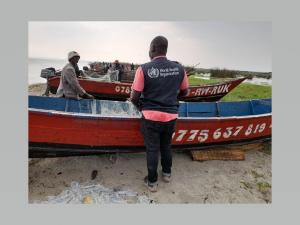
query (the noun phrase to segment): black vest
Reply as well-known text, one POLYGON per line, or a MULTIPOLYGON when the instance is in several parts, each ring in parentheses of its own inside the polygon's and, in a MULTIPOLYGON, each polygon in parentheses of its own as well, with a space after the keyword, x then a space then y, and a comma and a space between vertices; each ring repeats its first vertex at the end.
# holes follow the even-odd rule
POLYGON ((141 98, 142 110, 154 110, 171 113, 177 113, 179 105, 177 98, 179 93, 181 84, 184 77, 184 68, 179 64, 175 62, 169 60, 165 57, 161 57, 156 59, 155 59, 148 63, 141 65, 144 75, 144 89, 141 98))

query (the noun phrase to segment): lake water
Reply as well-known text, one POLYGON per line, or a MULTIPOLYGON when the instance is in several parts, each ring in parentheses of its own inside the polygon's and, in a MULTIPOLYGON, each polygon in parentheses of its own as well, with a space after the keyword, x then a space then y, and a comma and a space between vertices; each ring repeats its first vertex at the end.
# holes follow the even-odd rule
POLYGON ((269 86, 267 85, 272 85, 272 79, 269 79, 261 78, 254 77, 250 80, 248 80, 248 79, 243 82, 245 83, 249 83, 259 85, 264 85, 269 86))
MULTIPOLYGON (((54 67, 56 70, 61 69, 67 64, 67 60, 63 60, 57 59, 59 60, 51 59, 43 59, 33 58, 29 58, 28 61, 28 82, 29 84, 42 83, 46 83, 46 79, 40 77, 41 70, 50 67, 54 67)), ((89 62, 80 60, 78 64, 81 71, 83 66, 87 66, 89 62)))

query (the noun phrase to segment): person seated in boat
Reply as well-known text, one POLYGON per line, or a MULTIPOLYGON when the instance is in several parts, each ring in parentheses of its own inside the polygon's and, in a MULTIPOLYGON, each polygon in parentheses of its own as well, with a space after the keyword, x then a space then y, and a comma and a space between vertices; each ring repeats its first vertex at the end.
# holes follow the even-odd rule
POLYGON ((109 69, 109 64, 107 63, 105 63, 104 70, 104 74, 107 74, 109 69))
POLYGON ((80 76, 78 77, 85 79, 89 78, 91 73, 91 72, 87 66, 83 66, 83 70, 81 71, 80 69, 80 76))
POLYGON ((58 86, 57 95, 59 97, 63 97, 73 99, 77 99, 84 98, 93 99, 94 97, 86 92, 80 85, 78 80, 77 77, 80 73, 78 66, 78 62, 80 58, 80 56, 77 52, 73 51, 70 51, 68 55, 68 59, 69 63, 62 69, 59 87, 58 86))
POLYGON ((171 147, 172 135, 175 130, 176 120, 178 116, 178 110, 179 106, 178 97, 184 96, 188 94, 188 78, 183 66, 166 58, 168 44, 168 40, 162 36, 157 36, 151 41, 149 53, 151 61, 138 67, 135 76, 132 86, 130 101, 142 111, 141 129, 144 139, 146 150, 148 175, 144 179, 145 184, 147 185, 150 191, 157 192, 157 184, 158 176, 157 172, 159 153, 161 154, 162 175, 163 181, 170 182, 171 177, 172 157, 171 147))
POLYGON ((115 60, 112 66, 112 67, 113 70, 117 70, 118 72, 118 81, 120 81, 121 83, 123 72, 124 74, 124 67, 120 64, 118 60, 115 60))
POLYGON ((132 63, 130 67, 130 68, 132 72, 135 68, 134 64, 132 63))
POLYGON ((83 66, 83 71, 87 73, 89 72, 89 68, 87 66, 83 66))

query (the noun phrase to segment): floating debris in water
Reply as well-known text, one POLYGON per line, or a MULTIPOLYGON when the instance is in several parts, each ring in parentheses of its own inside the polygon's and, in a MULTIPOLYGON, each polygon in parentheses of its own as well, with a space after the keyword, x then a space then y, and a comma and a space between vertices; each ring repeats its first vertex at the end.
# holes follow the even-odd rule
POLYGON ((138 193, 128 190, 121 190, 117 191, 112 189, 106 188, 100 184, 90 185, 85 186, 81 185, 77 182, 72 182, 70 189, 65 190, 60 194, 56 196, 49 196, 47 201, 36 201, 33 203, 50 204, 95 204, 116 203, 120 203, 124 204, 129 203, 135 203, 150 204, 152 200, 147 197, 148 196, 143 195, 139 196, 138 193))

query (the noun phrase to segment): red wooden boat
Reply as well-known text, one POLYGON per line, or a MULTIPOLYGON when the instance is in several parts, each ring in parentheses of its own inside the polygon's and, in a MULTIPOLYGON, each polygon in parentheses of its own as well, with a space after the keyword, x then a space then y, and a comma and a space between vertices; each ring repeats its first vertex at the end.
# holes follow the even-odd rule
MULTIPOLYGON (((144 143, 140 131, 140 114, 131 103, 125 102, 98 100, 88 100, 84 99, 79 101, 61 98, 57 98, 34 96, 29 96, 29 147, 31 155, 43 153, 58 154, 79 154, 106 152, 132 152, 144 150, 144 143)), ((178 148, 186 150, 199 149, 206 146, 228 144, 243 142, 249 142, 267 139, 271 138, 271 99, 263 99, 259 100, 255 100, 236 102, 228 102, 180 103, 179 116, 176 129, 173 135, 173 139, 172 144, 174 149, 178 148)))
MULTIPOLYGON (((92 79, 78 79, 81 86, 90 94, 91 94, 97 98, 103 99, 120 100, 125 101, 130 96, 131 88, 132 83, 108 82, 98 81, 94 78, 92 79)), ((182 101, 218 101, 247 78, 240 78, 216 84, 211 84, 194 86, 190 86, 188 95, 180 99, 182 101)), ((48 78, 48 83, 51 92, 55 94, 60 82, 60 76, 48 78)))

